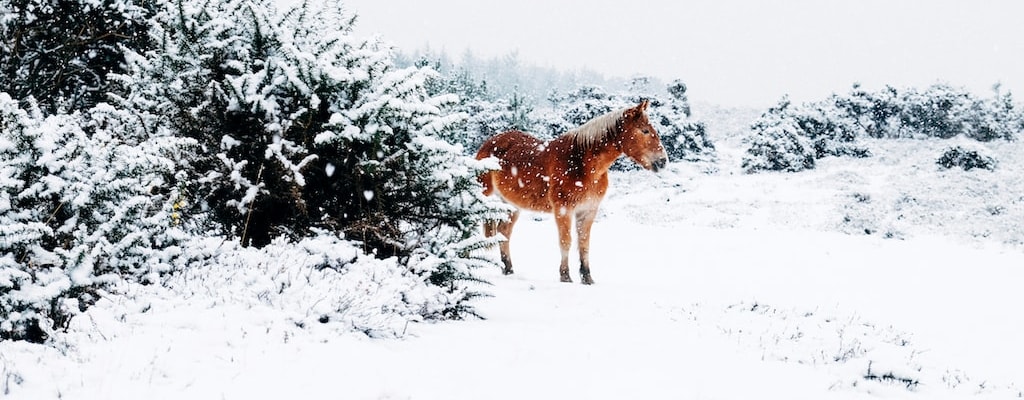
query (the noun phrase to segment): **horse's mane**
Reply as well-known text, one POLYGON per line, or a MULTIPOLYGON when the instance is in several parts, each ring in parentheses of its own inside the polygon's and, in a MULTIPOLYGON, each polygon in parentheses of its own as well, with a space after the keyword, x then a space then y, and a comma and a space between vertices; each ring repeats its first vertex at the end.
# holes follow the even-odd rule
POLYGON ((584 148, 589 148, 594 145, 604 142, 617 131, 617 127, 624 113, 629 109, 628 107, 609 112, 600 116, 595 117, 582 125, 564 134, 572 138, 573 143, 584 148))

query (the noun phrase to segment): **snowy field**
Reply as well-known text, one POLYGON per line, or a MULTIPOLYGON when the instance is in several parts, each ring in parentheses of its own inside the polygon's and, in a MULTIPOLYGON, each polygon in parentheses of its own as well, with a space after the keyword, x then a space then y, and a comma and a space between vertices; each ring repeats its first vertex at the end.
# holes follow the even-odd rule
POLYGON ((945 148, 962 142, 928 140, 867 142, 875 157, 823 159, 815 170, 792 174, 741 174, 742 130, 757 114, 704 108, 697 115, 706 120, 720 155, 716 163, 678 163, 659 176, 645 171, 617 172, 593 232, 591 255, 595 286, 558 283, 556 232, 550 216, 526 213, 513 234, 512 251, 517 273, 506 278, 496 269, 479 273, 493 284, 481 288, 494 296, 474 303, 486 320, 394 326, 395 338, 375 339, 360 333, 339 334, 312 323, 297 327, 305 307, 316 308, 317 299, 373 293, 323 293, 332 287, 309 287, 298 302, 275 301, 275 294, 254 289, 275 267, 270 259, 265 270, 178 277, 172 289, 132 287, 128 296, 109 296, 73 322, 71 331, 53 347, 0 341, 0 397, 18 399, 661 399, 1018 398, 1024 396, 1024 344, 1019 340, 1024 322, 1024 174, 1024 144, 1008 142, 973 144, 1001 162, 995 171, 940 170, 934 163, 945 148))

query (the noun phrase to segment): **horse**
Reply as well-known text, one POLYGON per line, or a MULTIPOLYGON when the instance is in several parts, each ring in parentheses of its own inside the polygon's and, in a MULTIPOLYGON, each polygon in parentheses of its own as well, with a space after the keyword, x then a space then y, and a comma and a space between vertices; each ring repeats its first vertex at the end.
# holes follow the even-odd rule
POLYGON ((553 214, 557 226, 561 256, 559 270, 561 282, 572 282, 568 267, 568 259, 571 243, 570 229, 574 217, 578 243, 581 283, 589 285, 594 283, 590 272, 589 253, 590 231, 596 217, 599 205, 606 193, 609 183, 608 171, 612 164, 623 154, 645 169, 657 172, 666 166, 668 159, 666 151, 646 114, 649 102, 643 99, 637 106, 620 109, 594 118, 580 126, 550 141, 545 142, 519 130, 506 131, 493 136, 484 142, 474 157, 478 160, 494 157, 501 168, 482 173, 478 177, 486 197, 495 194, 514 209, 505 220, 484 223, 484 236, 491 237, 498 233, 505 237, 499 244, 504 275, 513 274, 513 269, 509 245, 513 228, 522 209, 553 214))

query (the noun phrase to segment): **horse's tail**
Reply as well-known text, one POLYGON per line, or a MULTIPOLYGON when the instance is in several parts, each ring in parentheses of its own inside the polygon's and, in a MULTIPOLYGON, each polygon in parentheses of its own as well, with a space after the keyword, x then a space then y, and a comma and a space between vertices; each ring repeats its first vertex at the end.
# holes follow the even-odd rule
MULTIPOLYGON (((485 171, 477 176, 477 179, 483 187, 483 194, 486 196, 490 196, 495 191, 493 179, 495 171, 485 171)), ((479 149, 475 157, 478 161, 492 156, 494 147, 493 138, 486 141, 479 149)))
POLYGON ((488 196, 492 195, 495 189, 493 185, 493 171, 488 171, 481 174, 477 177, 478 181, 482 184, 483 188, 483 192, 484 196, 488 196))
MULTIPOLYGON (((488 170, 478 175, 477 179, 481 184, 483 188, 483 195, 488 196, 492 195, 495 189, 493 180, 495 171, 488 170)), ((493 237, 497 232, 498 221, 490 220, 485 220, 483 223, 483 229, 485 237, 493 237)), ((476 159, 480 160, 491 156, 491 152, 488 151, 489 143, 485 143, 480 149, 477 154, 476 159)))

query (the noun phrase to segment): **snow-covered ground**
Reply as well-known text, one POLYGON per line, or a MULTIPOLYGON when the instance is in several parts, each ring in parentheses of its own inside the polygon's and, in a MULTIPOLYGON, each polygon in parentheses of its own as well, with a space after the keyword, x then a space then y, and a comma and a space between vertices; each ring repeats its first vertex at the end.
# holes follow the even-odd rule
MULTIPOLYGON (((511 247, 517 274, 503 277, 497 269, 479 273, 493 285, 481 288, 494 296, 474 303, 486 320, 403 325, 397 339, 372 339, 361 333, 343 334, 302 322, 303 307, 317 308, 317 296, 333 299, 373 294, 321 293, 330 287, 310 286, 303 294, 310 301, 273 302, 274 293, 252 289, 252 285, 199 274, 179 279, 176 291, 142 286, 103 300, 74 322, 71 331, 54 347, 0 341, 0 397, 15 399, 249 399, 272 398, 345 399, 644 399, 1013 398, 1024 396, 1024 344, 1018 339, 1024 323, 1024 180, 1024 145, 1018 143, 973 144, 1000 161, 997 171, 939 170, 933 161, 955 141, 879 141, 866 144, 876 156, 866 159, 824 159, 815 170, 792 174, 741 174, 742 129, 753 117, 747 112, 704 111, 721 158, 714 164, 677 164, 659 176, 645 171, 617 172, 593 233, 591 255, 595 286, 558 283, 556 235, 553 220, 544 214, 525 214, 515 230, 511 247)), ((238 274, 251 281, 265 270, 238 274)))

